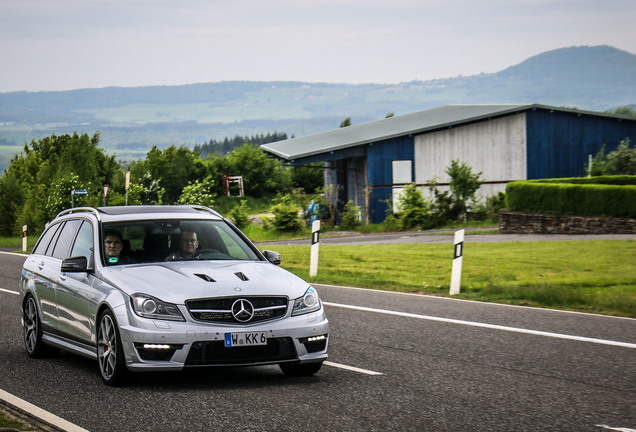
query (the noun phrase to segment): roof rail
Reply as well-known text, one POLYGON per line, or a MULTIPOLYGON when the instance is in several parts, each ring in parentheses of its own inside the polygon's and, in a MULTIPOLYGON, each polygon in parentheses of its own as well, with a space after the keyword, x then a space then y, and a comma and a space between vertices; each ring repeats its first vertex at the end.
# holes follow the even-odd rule
POLYGON ((72 208, 64 210, 57 215, 56 218, 58 218, 64 215, 70 214, 76 212, 88 212, 93 213, 96 217, 98 221, 102 221, 101 220, 100 214, 97 209, 90 207, 74 207, 76 208, 72 208))
POLYGON ((189 207, 193 208, 193 209, 202 211, 206 211, 212 214, 221 218, 223 218, 223 216, 221 214, 214 210, 208 207, 200 205, 190 205, 189 207))

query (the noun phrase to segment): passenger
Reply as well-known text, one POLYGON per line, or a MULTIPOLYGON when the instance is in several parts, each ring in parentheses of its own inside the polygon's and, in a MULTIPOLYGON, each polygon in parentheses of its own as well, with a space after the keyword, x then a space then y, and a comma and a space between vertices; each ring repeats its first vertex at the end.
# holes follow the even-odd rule
POLYGON ((180 250, 173 253, 166 257, 166 261, 178 260, 191 259, 196 258, 198 249, 199 247, 199 243, 196 232, 192 231, 183 231, 180 236, 179 240, 179 244, 180 250))

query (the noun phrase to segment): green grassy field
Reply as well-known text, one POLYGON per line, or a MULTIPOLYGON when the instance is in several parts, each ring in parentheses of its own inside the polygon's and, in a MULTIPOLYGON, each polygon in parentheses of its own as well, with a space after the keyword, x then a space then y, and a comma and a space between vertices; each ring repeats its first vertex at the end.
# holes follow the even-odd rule
MULTIPOLYGON (((464 251, 461 293, 458 298, 588 312, 630 317, 636 317, 636 240, 610 240, 604 241, 588 240, 582 241, 504 242, 500 243, 464 243, 464 251)), ((282 267, 311 282, 446 296, 449 290, 452 261, 452 246, 448 244, 408 244, 404 245, 342 246, 321 245, 318 275, 312 279, 308 275, 310 246, 277 246, 271 247, 282 254, 282 267)))
MULTIPOLYGON (((475 235, 474 240, 464 243, 464 252, 461 291, 457 298, 597 313, 636 318, 636 240, 599 240, 480 243, 475 235)), ((282 254, 282 267, 311 282, 414 293, 448 296, 453 252, 451 244, 404 244, 392 245, 321 246, 318 276, 309 278, 309 246, 266 246, 261 249, 274 249, 282 254)), ((0 246, 21 250, 21 238, 0 238, 0 246)), ((30 251, 37 238, 30 235, 28 242, 30 251)))

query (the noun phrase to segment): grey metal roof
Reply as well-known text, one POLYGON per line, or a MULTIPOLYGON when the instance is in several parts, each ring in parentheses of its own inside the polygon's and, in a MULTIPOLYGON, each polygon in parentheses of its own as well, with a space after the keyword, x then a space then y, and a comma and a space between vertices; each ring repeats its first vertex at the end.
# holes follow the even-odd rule
POLYGON ((506 115, 537 108, 629 119, 624 116, 556 107, 537 104, 501 104, 497 105, 449 105, 405 115, 397 116, 357 125, 337 129, 325 132, 262 145, 263 150, 286 160, 293 160, 388 139, 411 134, 417 134, 486 119, 493 117, 506 115))
POLYGON ((337 129, 325 132, 262 145, 261 149, 284 159, 292 160, 332 151, 393 138, 409 134, 416 134, 432 130, 487 118, 497 115, 502 115, 530 108, 535 105, 523 104, 508 105, 450 105, 400 116, 392 117, 362 124, 337 129))

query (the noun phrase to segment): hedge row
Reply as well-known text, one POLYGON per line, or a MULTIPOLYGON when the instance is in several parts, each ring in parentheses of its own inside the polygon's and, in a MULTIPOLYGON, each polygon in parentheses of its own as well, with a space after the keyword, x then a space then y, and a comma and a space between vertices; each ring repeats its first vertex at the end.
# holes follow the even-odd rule
POLYGON ((519 181, 508 183, 506 190, 506 210, 532 213, 562 214, 588 216, 626 217, 631 218, 636 217, 636 176, 605 176, 601 177, 562 179, 550 179, 519 181))
POLYGON ((636 176, 630 175, 617 175, 613 176, 606 176, 584 177, 549 179, 528 180, 532 182, 543 183, 557 183, 580 184, 593 184, 616 185, 636 185, 636 176))

